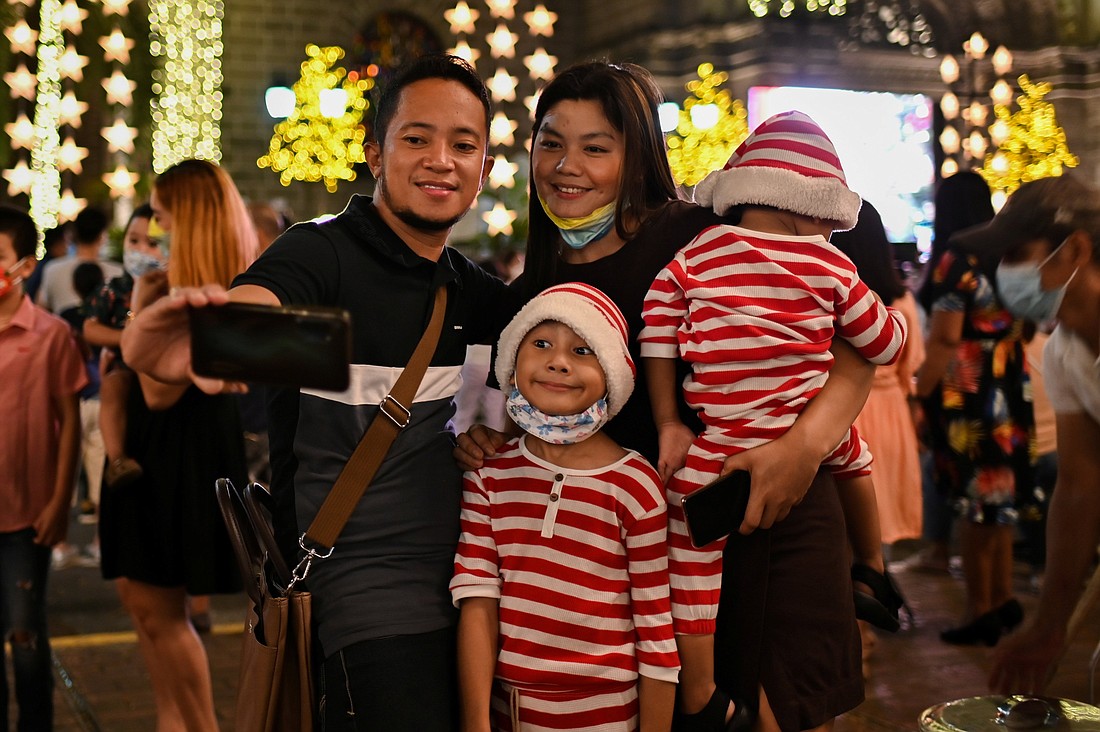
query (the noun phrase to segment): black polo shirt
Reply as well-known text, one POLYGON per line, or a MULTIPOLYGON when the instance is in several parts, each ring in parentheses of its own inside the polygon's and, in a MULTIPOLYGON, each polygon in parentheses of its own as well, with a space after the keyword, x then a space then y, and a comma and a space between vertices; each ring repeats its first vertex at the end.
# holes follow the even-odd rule
POLYGON ((379 471, 338 540, 332 558, 316 564, 309 578, 321 642, 327 655, 355 642, 387 636, 431 632, 456 622, 448 590, 459 529, 461 474, 452 457, 453 437, 448 426, 468 344, 493 343, 503 325, 499 319, 510 311, 505 285, 454 250, 446 247, 437 263, 418 256, 381 220, 369 197, 354 196, 342 214, 328 221, 297 224, 278 239, 233 285, 256 284, 273 292, 283 304, 339 306, 352 314, 353 350, 350 387, 341 393, 291 389, 273 390, 268 402, 273 492, 281 508, 280 539, 285 549, 308 526, 421 337, 430 316, 434 290, 441 283, 448 287, 448 306, 439 345, 412 406, 411 423, 397 437, 379 471), (289 521, 289 502, 293 501, 296 527, 289 521))

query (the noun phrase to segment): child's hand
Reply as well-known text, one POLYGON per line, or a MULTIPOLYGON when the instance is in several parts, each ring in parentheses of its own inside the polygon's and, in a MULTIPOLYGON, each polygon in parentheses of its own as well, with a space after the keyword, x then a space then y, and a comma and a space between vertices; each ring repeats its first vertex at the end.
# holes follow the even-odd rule
POLYGON ((684 466, 687 454, 695 438, 695 434, 681 421, 661 423, 658 427, 659 449, 658 472, 662 481, 667 483, 674 473, 684 466))
POLYGON ((459 434, 456 439, 456 446, 453 452, 453 457, 460 468, 465 471, 472 471, 480 469, 483 465, 484 459, 495 455, 497 450, 508 441, 510 435, 498 431, 481 424, 473 424, 466 433, 459 434))

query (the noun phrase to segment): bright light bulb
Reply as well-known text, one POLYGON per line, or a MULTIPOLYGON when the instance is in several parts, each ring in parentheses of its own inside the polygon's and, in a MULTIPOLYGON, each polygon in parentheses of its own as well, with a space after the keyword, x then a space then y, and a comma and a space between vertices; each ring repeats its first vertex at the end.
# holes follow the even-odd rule
POLYGON ((988 42, 980 32, 974 32, 968 42, 964 43, 964 49, 975 59, 979 60, 983 59, 989 47, 988 42))
POLYGON ((342 88, 335 88, 333 89, 321 89, 319 92, 319 105, 322 116, 329 118, 339 118, 346 112, 348 100, 347 92, 342 88))
POLYGON ((994 85, 990 93, 992 99, 996 104, 1003 105, 1007 105, 1011 103, 1013 96, 1013 92, 1006 80, 1000 79, 994 85))
POLYGON ((992 60, 993 67, 996 73, 1002 76, 1008 74, 1011 70, 1013 62, 1012 54, 1002 45, 997 48, 993 55, 992 60))
POLYGON ((974 158, 980 159, 984 157, 987 147, 987 142, 984 136, 977 130, 975 130, 970 133, 968 140, 968 153, 974 158))
POLYGON ((947 84, 953 84, 958 80, 960 71, 959 64, 953 55, 946 55, 941 62, 940 67, 940 72, 942 80, 947 84))
POLYGON ((953 92, 948 92, 943 95, 940 103, 941 109, 946 120, 952 120, 958 117, 960 109, 958 97, 953 92))
POLYGON ((975 100, 969 105, 967 119, 972 126, 983 127, 987 125, 988 112, 988 108, 983 104, 975 100))
POLYGON ((947 125, 944 129, 939 138, 941 146, 944 152, 949 155, 957 153, 960 148, 961 142, 960 136, 957 130, 953 127, 947 125))
POLYGON ((1004 120, 999 119, 990 126, 990 136, 993 143, 998 146, 1008 138, 1010 132, 1008 123, 1004 120))
POLYGON ((674 102, 663 102, 658 108, 660 127, 663 132, 668 133, 678 128, 680 109, 678 104, 674 102))
POLYGON ((953 159, 945 159, 941 166, 941 177, 946 178, 956 174, 959 170, 958 163, 953 159))
POLYGON ((265 92, 265 106, 270 117, 274 119, 280 119, 289 117, 295 108, 296 98, 292 89, 284 86, 274 86, 268 88, 265 92))
POLYGON ((690 115, 693 125, 700 130, 705 130, 714 127, 718 122, 720 114, 720 110, 716 104, 710 103, 708 104, 697 104, 693 106, 690 111, 690 115))

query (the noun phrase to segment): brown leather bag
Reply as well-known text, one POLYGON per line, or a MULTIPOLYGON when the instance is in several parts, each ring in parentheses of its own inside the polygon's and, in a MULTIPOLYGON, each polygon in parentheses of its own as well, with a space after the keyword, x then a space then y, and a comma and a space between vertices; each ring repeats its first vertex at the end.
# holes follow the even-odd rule
POLYGON ((411 405, 438 343, 446 308, 446 286, 437 288, 430 322, 407 365, 376 414, 310 526, 298 541, 306 555, 292 571, 285 563, 274 540, 267 489, 252 483, 240 493, 227 478, 215 482, 218 499, 250 601, 241 654, 235 725, 236 732, 312 732, 315 709, 312 664, 311 593, 295 589, 306 578, 313 564, 331 556, 336 540, 384 458, 397 434, 409 423, 411 405))

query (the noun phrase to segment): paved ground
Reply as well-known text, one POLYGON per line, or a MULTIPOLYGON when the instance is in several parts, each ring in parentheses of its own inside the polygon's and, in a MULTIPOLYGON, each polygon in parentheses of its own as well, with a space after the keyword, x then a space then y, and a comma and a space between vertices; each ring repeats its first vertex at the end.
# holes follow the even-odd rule
MULTIPOLYGON (((57 732, 105 730, 111 732, 145 731, 155 727, 151 689, 127 618, 121 611, 111 585, 102 581, 96 568, 69 568, 51 575, 50 602, 51 626, 59 682, 56 692, 57 732)), ((940 643, 938 631, 953 624, 963 604, 962 581, 946 574, 934 575, 907 572, 897 577, 916 614, 916 624, 894 636, 881 636, 870 664, 866 703, 837 722, 837 732, 916 731, 919 712, 938 702, 984 694, 989 652, 986 648, 956 648, 940 643)), ((218 714, 224 731, 231 730, 244 599, 240 596, 216 598, 214 605, 214 632, 204 637, 211 663, 218 714)), ((1094 610, 1084 631, 1067 656, 1052 691, 1054 695, 1083 700, 1088 699, 1087 663, 1100 632, 1100 611, 1094 610)), ((1021 602, 1030 610, 1035 601, 1025 572, 1018 575, 1021 602)), ((91 529, 85 526, 74 530, 77 540, 90 541, 91 529)))

